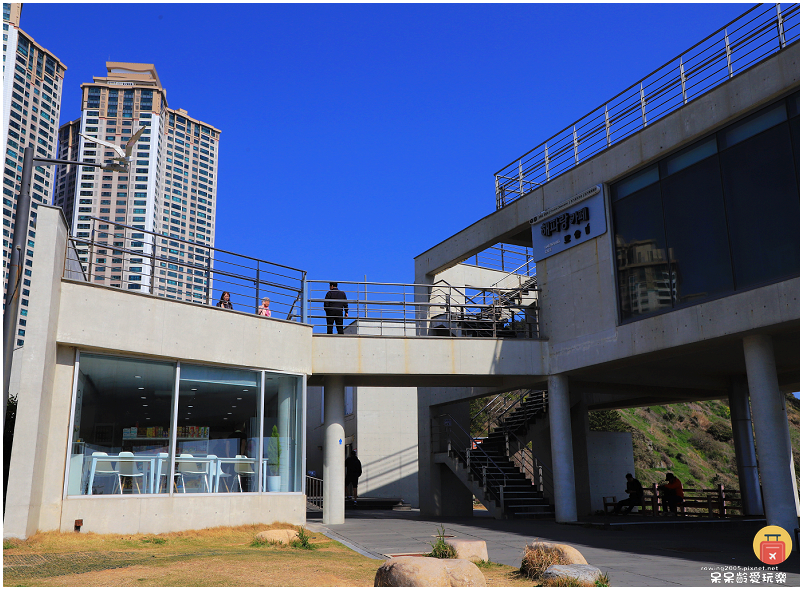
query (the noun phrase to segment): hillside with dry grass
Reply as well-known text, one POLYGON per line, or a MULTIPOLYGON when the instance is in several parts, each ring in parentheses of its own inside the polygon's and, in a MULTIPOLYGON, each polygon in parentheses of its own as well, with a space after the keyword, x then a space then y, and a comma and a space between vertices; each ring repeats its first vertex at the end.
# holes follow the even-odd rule
MULTIPOLYGON (((722 483, 727 488, 739 489, 728 401, 719 400, 594 412, 589 413, 591 430, 626 431, 632 433, 635 473, 645 487, 662 481, 666 472, 671 471, 689 488, 710 488, 722 483)), ((800 401, 790 394, 787 397, 787 407, 796 473, 800 474, 800 401)))

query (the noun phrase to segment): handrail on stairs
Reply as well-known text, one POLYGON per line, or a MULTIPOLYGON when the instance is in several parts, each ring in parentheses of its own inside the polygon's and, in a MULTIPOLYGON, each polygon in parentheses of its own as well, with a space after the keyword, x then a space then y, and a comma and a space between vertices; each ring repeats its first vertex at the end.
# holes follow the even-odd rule
MULTIPOLYGON (((554 480, 552 470, 528 448, 526 443, 519 438, 514 432, 506 432, 506 444, 508 444, 508 435, 513 436, 516 440, 521 458, 519 467, 525 475, 529 475, 533 484, 544 497, 552 499, 554 496, 554 480), (545 479, 545 475, 550 476, 545 479)), ((516 461, 514 460, 515 452, 513 455, 509 452, 509 460, 516 465, 516 461)))
POLYGON ((442 414, 438 417, 450 419, 445 424, 445 431, 447 435, 447 441, 448 455, 455 453, 464 461, 469 471, 477 476, 485 494, 491 494, 500 506, 501 511, 504 511, 504 488, 508 485, 506 473, 491 457, 481 446, 481 441, 471 436, 455 419, 451 414, 442 414), (471 461, 473 451, 487 460, 486 465, 482 465, 480 469, 475 468, 471 461), (502 484, 499 477, 487 471, 487 465, 491 465, 498 472, 502 475, 502 484), (461 436, 457 435, 452 428, 454 424, 461 432, 461 436), (496 492, 493 486, 498 488, 496 492))

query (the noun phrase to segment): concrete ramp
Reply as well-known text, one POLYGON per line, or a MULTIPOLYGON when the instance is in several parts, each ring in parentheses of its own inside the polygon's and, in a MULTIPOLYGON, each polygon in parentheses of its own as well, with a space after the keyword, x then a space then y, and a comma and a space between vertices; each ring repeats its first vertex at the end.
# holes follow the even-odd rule
POLYGON ((308 382, 312 385, 324 384, 324 377, 332 375, 344 376, 346 384, 360 386, 427 386, 432 387, 463 386, 522 387, 547 375, 547 342, 540 340, 514 339, 376 336, 335 335, 313 335, 312 340, 312 374, 308 382))

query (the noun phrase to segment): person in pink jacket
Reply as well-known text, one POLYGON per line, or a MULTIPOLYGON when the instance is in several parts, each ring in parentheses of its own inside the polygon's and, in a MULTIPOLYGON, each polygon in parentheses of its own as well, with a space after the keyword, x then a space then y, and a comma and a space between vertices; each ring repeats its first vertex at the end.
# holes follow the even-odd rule
POLYGON ((271 317, 271 311, 269 308, 270 299, 267 297, 263 297, 261 306, 258 308, 257 313, 258 315, 266 317, 271 317))

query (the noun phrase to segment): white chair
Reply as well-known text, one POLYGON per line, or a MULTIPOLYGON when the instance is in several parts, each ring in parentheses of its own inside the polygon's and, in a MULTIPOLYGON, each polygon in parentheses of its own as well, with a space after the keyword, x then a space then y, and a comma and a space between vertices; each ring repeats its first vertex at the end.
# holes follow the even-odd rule
POLYGON ((118 464, 120 482, 120 486, 122 477, 131 478, 131 490, 133 490, 133 482, 136 481, 137 492, 141 494, 140 477, 142 484, 144 481, 144 473, 138 470, 136 463, 137 463, 137 459, 132 452, 120 452, 118 464))
POLYGON ((183 453, 179 457, 183 460, 178 462, 178 467, 177 472, 180 473, 183 484, 183 492, 186 492, 185 476, 196 476, 202 480, 205 484, 205 491, 210 493, 210 489, 208 475, 209 462, 199 463, 191 461, 185 461, 185 459, 190 459, 194 458, 192 454, 183 453))
MULTIPOLYGON (((240 492, 243 492, 242 480, 242 476, 248 477, 252 477, 256 476, 256 472, 253 469, 253 459, 248 462, 238 462, 234 463, 234 470, 237 476, 237 479, 239 484, 240 492)), ((236 455, 236 459, 248 459, 248 457, 244 455, 236 455)))
MULTIPOLYGON (((155 474, 153 480, 155 488, 155 493, 162 493, 162 486, 165 492, 168 492, 167 481, 170 471, 169 459, 169 454, 165 452, 159 452, 156 457, 156 461, 155 474)), ((173 480, 173 485, 175 486, 175 490, 177 493, 177 486, 173 480)), ((177 478, 179 474, 176 472, 175 477, 177 478)))
MULTIPOLYGON (((115 469, 112 462, 107 460, 93 460, 89 480, 87 486, 87 494, 92 495, 93 486, 94 480, 96 475, 107 476, 116 476, 115 484, 111 491, 112 495, 118 484, 120 492, 122 494, 122 488, 119 470, 115 469)), ((107 452, 93 452, 91 457, 108 457, 107 452)))

